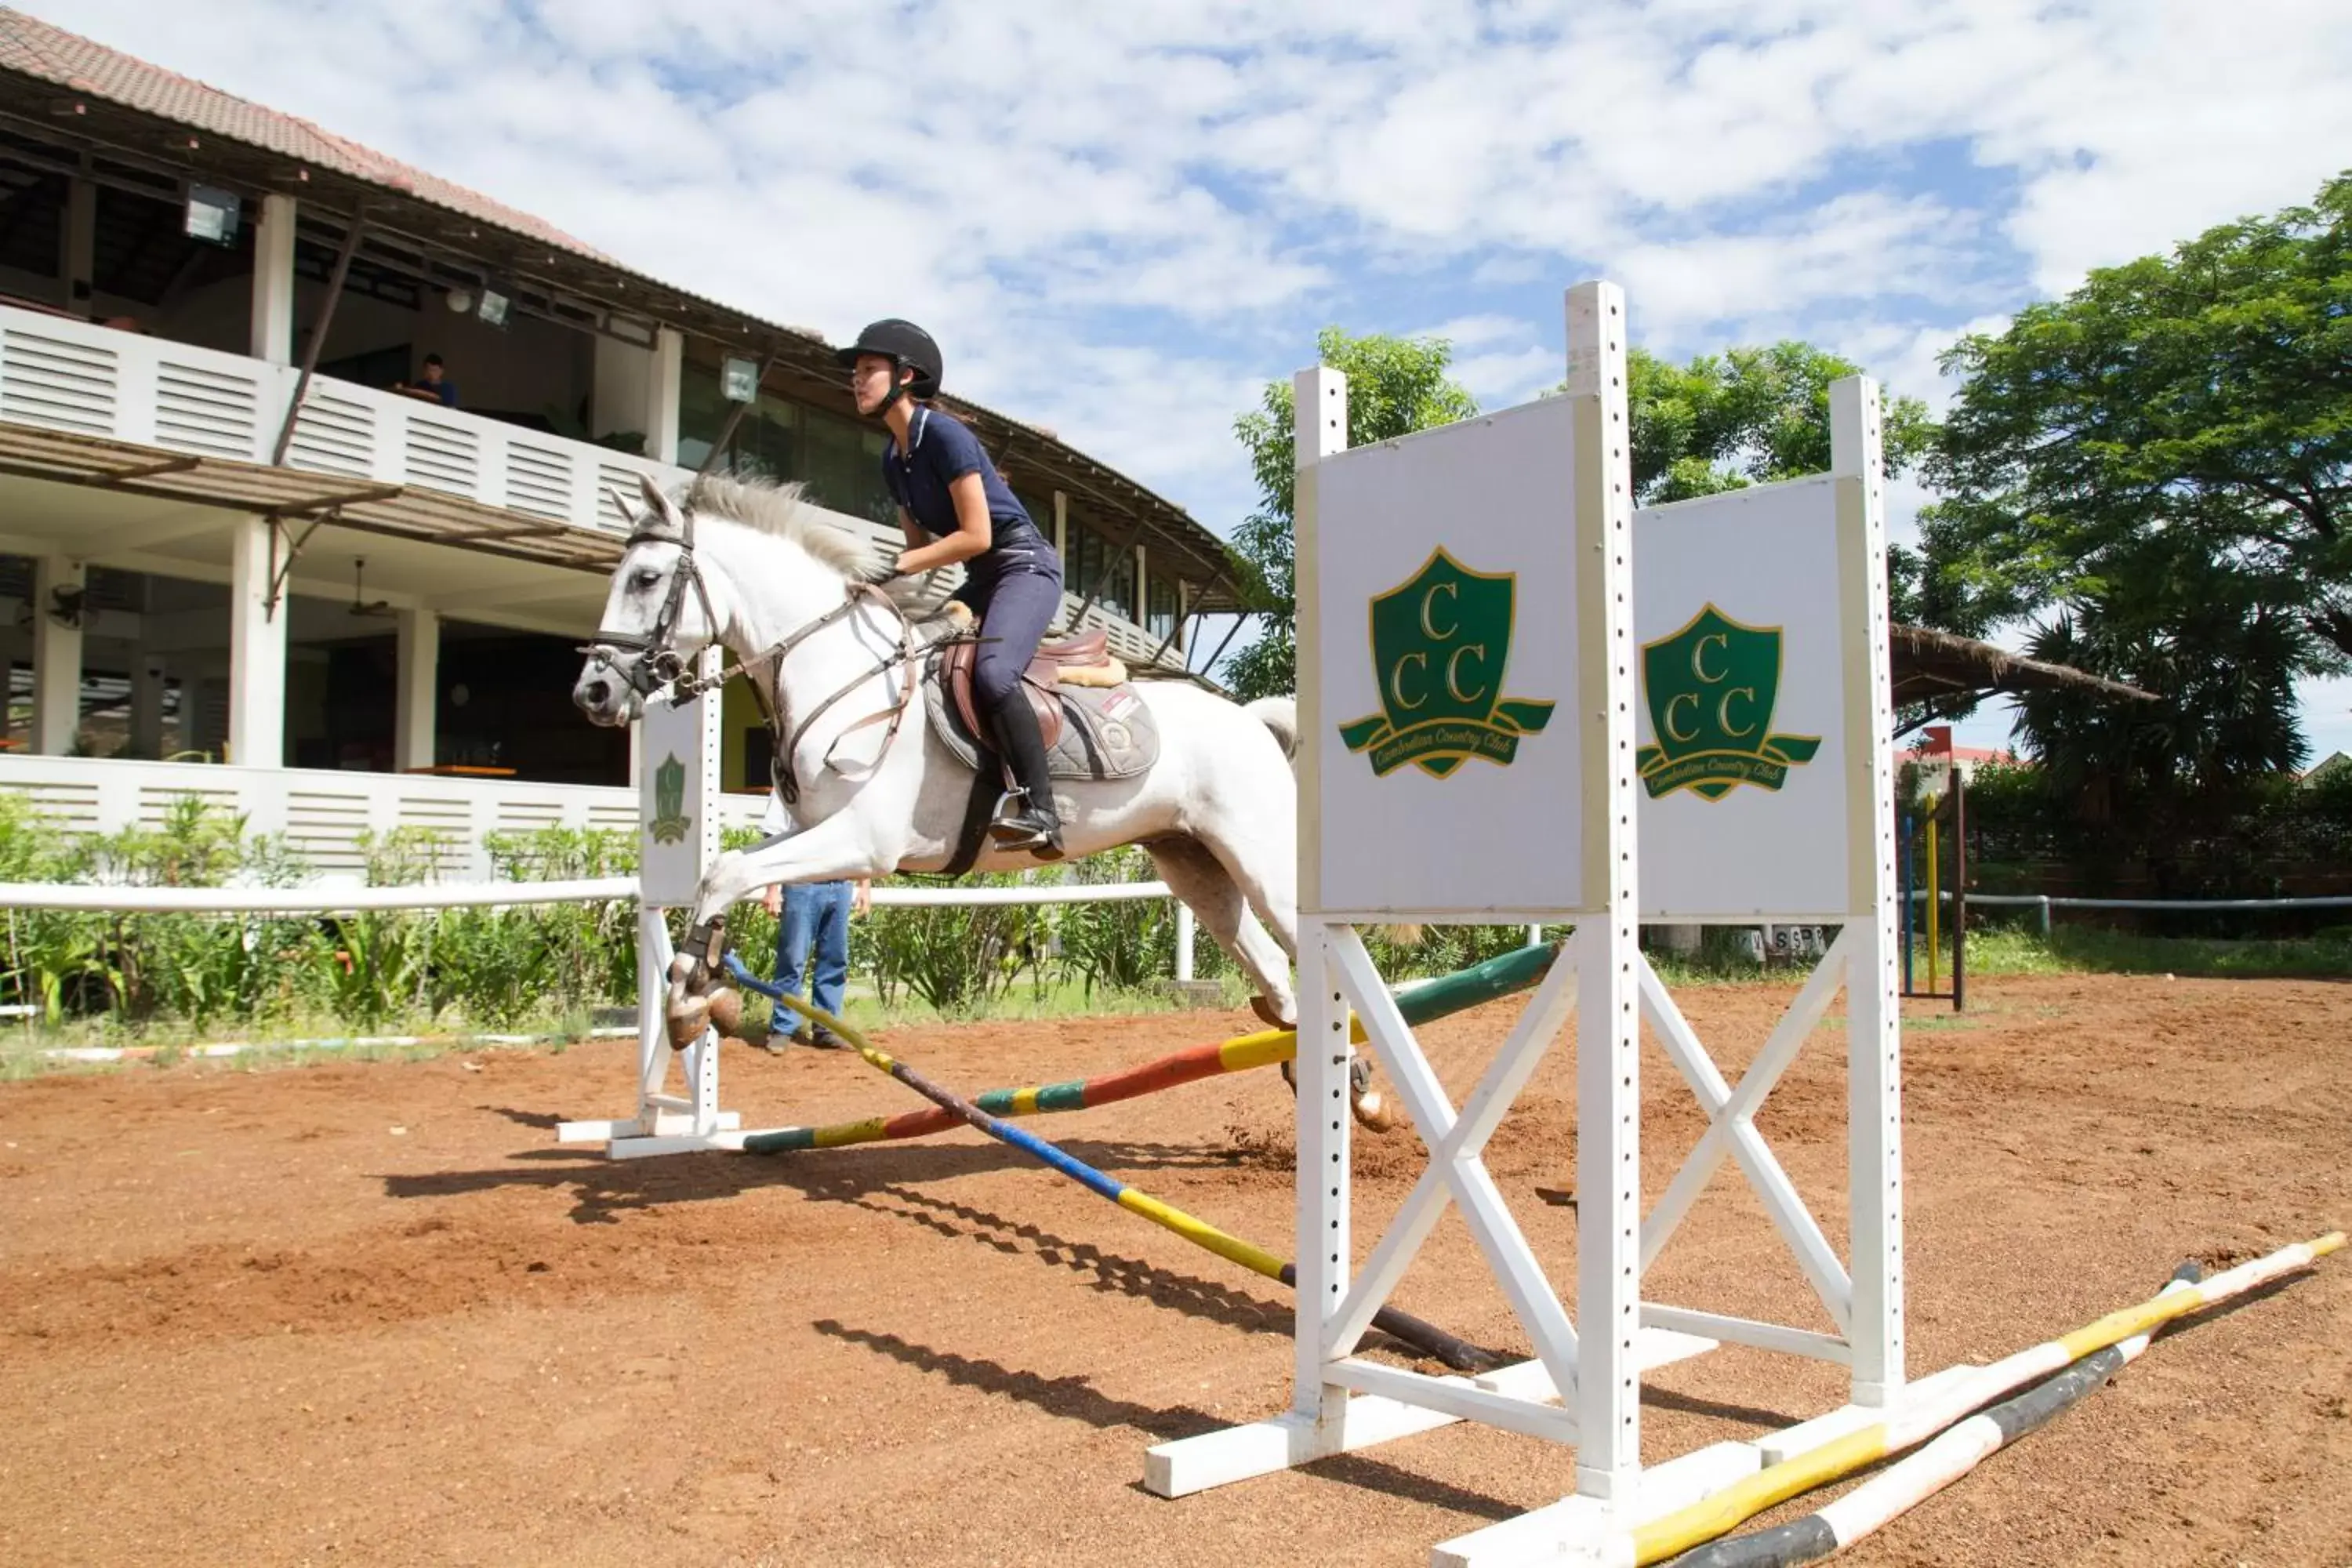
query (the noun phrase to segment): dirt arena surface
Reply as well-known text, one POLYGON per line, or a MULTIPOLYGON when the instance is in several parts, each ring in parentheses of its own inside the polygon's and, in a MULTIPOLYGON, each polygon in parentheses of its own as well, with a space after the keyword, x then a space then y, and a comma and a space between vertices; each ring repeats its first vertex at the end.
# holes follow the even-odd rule
MULTIPOLYGON (((1287 1399, 1287 1296, 975 1136, 771 1159, 715 1155, 619 1164, 551 1142, 555 1120, 624 1111, 631 1047, 602 1043, 557 1055, 509 1052, 246 1072, 192 1065, 0 1085, 0 1563, 1295 1563, 1420 1564, 1432 1543, 1559 1497, 1568 1456, 1530 1439, 1460 1426, 1173 1503, 1139 1489, 1146 1445, 1273 1413, 1287 1399)), ((2352 986, 2099 977, 1975 981, 1967 1018, 1908 1004, 1906 1102, 1910 1370, 1993 1358, 2150 1295, 2184 1256, 2221 1266, 2352 1220, 2352 986)), ((1870 1564, 2347 1564, 2352 1552, 2352 1257, 2163 1340, 2109 1387, 1849 1554, 1870 1564)), ((1270 1072, 1034 1123, 1128 1181, 1267 1246, 1287 1250, 1289 1098, 1270 1072)), ((891 1031, 886 1046, 963 1089, 1100 1071, 1251 1026, 1242 1015, 1197 1015, 891 1031)), ((1656 1373, 1643 1417, 1649 1459, 1806 1417, 1841 1402, 1834 1368, 1727 1349, 1656 1373)), ((1660 1300, 1830 1326, 1730 1166, 1651 1273, 1660 1300)), ((1572 1060, 1556 1051, 1490 1149, 1490 1165, 1559 1284, 1572 1286, 1572 1060)), ((1840 1247, 1843 1247, 1843 1014, 1832 1014, 1759 1122, 1840 1247)), ((916 1103, 851 1058, 730 1058, 728 1100, 753 1125, 846 1119, 916 1103)), ((1474 1340, 1525 1347, 1457 1217, 1447 1217, 1397 1300, 1474 1340)), ((1790 987, 1692 988, 1684 1005, 1729 1073, 1760 1045, 1790 987)), ((1645 1056, 1644 1183, 1655 1195, 1704 1121, 1655 1047, 1645 1056)), ((1361 1249, 1420 1168, 1417 1141, 1360 1142, 1361 1249)), ((1457 1098, 1517 1011, 1507 1001, 1426 1032, 1457 1098)))

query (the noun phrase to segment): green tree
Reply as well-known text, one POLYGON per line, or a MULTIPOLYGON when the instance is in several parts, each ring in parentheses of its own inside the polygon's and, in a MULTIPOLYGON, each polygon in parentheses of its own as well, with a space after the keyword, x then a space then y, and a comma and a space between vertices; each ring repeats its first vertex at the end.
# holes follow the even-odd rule
MULTIPOLYGON (((1639 347, 1629 351, 1629 405, 1636 502, 1652 506, 1829 470, 1832 460, 1829 386, 1862 371, 1854 363, 1803 342, 1785 340, 1767 347, 1738 347, 1676 365, 1639 347)), ((1896 543, 1889 551, 1891 611, 1897 621, 1980 636, 1985 625, 1969 619, 1969 601, 1932 574, 1921 552, 1896 543)), ((1884 468, 1891 477, 1918 467, 1931 449, 1937 431, 1924 403, 1914 396, 1885 395, 1881 421, 1884 468)), ((1933 704, 1937 717, 1963 717, 1975 704, 1963 700, 1933 704)))
POLYGON ((2352 463, 2352 174, 2330 181, 2314 205, 2217 226, 2172 251, 2097 272, 2064 300, 2029 306, 2001 334, 1967 337, 1944 360, 1963 380, 1927 473, 1948 498, 1922 520, 1937 569, 1975 602, 1974 614, 1995 620, 2101 599, 2124 576, 2146 577, 2189 553, 2214 578, 2253 586, 2256 600, 2293 613, 2310 635, 2287 651, 2303 668, 2336 668, 2352 656, 2352 538, 2347 538, 2352 463))
MULTIPOLYGON (((1802 342, 1784 341, 1768 347, 1733 348, 1719 355, 1702 355, 1679 367, 1641 348, 1629 351, 1629 399, 1635 492, 1639 504, 1657 504, 1825 471, 1831 467, 1829 386, 1861 371, 1851 362, 1802 342)), ((1916 398, 1889 396, 1882 411, 1885 469, 1892 476, 1908 469, 1925 455, 1935 431, 1924 404, 1916 398)))
POLYGON ((2160 891, 2197 892, 2180 879, 2182 846, 2257 804, 2266 785, 2303 765, 2310 751, 2300 728, 2292 672, 2310 635, 2293 608, 2266 604, 2255 581, 2240 575, 2214 578, 2190 552, 2169 561, 2150 550, 2136 556, 2105 593, 2085 599, 2038 627, 2025 647, 2030 657, 2109 675, 2164 696, 2160 703, 2119 702, 2100 694, 2063 688, 2021 694, 2016 731, 2038 765, 2046 796, 2084 831, 2077 851, 2095 870, 2135 860, 2148 865, 2160 891))
POLYGON ((1965 338, 1944 361, 1963 380, 1927 472, 1948 498, 1923 512, 1923 542, 1956 617, 1983 623, 2039 614, 2037 652, 2161 695, 2161 709, 2047 693, 2021 704, 2020 731, 2086 823, 2138 818, 2152 864, 2192 821, 2225 810, 2252 778, 2296 765, 2306 752, 2293 696, 2294 678, 2352 663, 2352 542, 2345 536, 2352 471, 2352 259, 2346 247, 2352 176, 2338 176, 2310 206, 2217 226, 2170 252, 2096 272, 2065 299, 2028 307, 2000 334, 1965 338))
MULTIPOLYGON (((1236 529, 1230 545, 1251 592, 1252 608, 1262 613, 1260 637, 1228 660, 1224 679, 1243 700, 1291 693, 1295 681, 1295 458, 1292 386, 1286 380, 1268 384, 1258 409, 1237 417, 1234 431, 1248 452, 1260 497, 1256 510, 1236 529)), ((1472 395, 1445 374, 1452 359, 1451 344, 1434 338, 1404 338, 1377 333, 1353 337, 1335 325, 1318 335, 1318 362, 1348 376, 1349 446, 1362 446, 1461 419, 1477 412, 1472 395)))

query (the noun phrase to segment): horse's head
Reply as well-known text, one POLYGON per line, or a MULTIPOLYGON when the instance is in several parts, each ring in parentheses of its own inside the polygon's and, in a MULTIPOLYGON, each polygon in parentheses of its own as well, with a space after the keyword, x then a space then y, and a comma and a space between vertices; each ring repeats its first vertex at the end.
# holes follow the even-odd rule
POLYGON ((624 726, 638 714, 645 699, 674 680, 691 656, 717 635, 709 596, 696 563, 692 517, 648 477, 641 479, 644 510, 632 513, 625 500, 621 507, 632 528, 614 574, 598 631, 583 648, 584 665, 572 693, 575 703, 592 721, 603 726, 624 726))
POLYGON ((745 658, 796 645, 805 634, 841 617, 848 589, 872 563, 871 545, 824 520, 824 514, 803 501, 799 486, 705 476, 679 503, 647 478, 641 480, 644 508, 631 514, 631 531, 614 574, 599 630, 583 650, 586 661, 572 691, 575 703, 591 721, 608 727, 625 724, 638 714, 646 699, 675 681, 698 650, 713 641, 728 641, 745 658))

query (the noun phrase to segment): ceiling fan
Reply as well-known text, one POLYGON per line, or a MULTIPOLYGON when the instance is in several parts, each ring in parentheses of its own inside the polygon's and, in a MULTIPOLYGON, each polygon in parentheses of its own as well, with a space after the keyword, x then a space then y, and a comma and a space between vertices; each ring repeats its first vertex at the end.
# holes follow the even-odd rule
POLYGON ((385 616, 395 613, 388 600, 380 599, 372 603, 364 601, 362 588, 364 564, 364 558, 354 557, 354 597, 347 612, 353 616, 385 616))

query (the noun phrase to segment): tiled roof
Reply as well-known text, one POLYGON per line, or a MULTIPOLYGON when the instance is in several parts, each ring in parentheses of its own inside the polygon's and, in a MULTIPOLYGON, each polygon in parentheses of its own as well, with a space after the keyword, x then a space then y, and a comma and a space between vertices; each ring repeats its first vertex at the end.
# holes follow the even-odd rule
POLYGON ((544 221, 330 132, 303 119, 274 110, 110 48, 18 11, 0 7, 0 67, 88 96, 172 120, 202 132, 238 142, 380 186, 575 254, 614 265, 610 258, 544 221))

